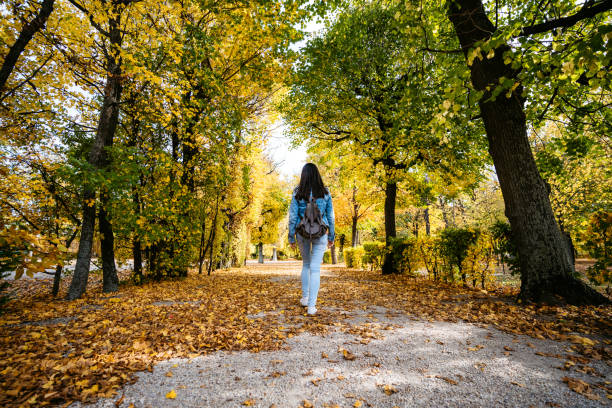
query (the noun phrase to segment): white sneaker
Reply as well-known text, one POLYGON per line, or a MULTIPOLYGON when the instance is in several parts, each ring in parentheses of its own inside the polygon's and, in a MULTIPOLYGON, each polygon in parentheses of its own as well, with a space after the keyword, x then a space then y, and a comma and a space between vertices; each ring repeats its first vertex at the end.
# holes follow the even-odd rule
POLYGON ((300 303, 303 307, 307 307, 308 305, 308 298, 306 297, 302 297, 300 301, 300 303))
POLYGON ((317 311, 316 307, 308 307, 307 314, 310 315, 315 315, 317 311))

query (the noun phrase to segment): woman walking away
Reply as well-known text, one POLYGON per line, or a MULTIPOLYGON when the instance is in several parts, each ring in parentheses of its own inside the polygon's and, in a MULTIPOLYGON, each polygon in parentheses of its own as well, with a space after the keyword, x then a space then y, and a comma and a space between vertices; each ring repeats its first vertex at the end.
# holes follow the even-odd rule
POLYGON ((294 191, 289 209, 289 240, 291 247, 295 250, 297 234, 297 241, 303 261, 303 265, 301 274, 302 288, 301 305, 307 307, 308 315, 314 315, 317 311, 316 304, 320 281, 320 267, 326 247, 332 247, 334 240, 334 216, 332 200, 329 190, 325 187, 317 167, 313 163, 308 163, 303 167, 299 185, 294 191))

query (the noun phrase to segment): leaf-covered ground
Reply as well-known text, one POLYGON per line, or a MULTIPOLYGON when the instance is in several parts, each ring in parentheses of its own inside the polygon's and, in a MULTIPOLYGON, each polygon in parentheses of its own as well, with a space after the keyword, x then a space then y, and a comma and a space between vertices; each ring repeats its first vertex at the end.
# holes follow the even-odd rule
POLYGON ((565 361, 567 387, 593 399, 612 394, 612 389, 594 371, 592 383, 576 379, 572 372, 590 373, 589 363, 595 359, 610 363, 612 330, 612 307, 522 306, 514 302, 514 293, 501 290, 488 293, 401 276, 384 276, 374 273, 327 267, 320 294, 319 315, 307 318, 298 303, 300 292, 295 274, 300 264, 287 262, 219 272, 211 276, 191 275, 186 279, 136 286, 125 284, 117 294, 100 294, 98 283, 92 283, 86 298, 71 302, 50 299, 46 293, 49 281, 15 282, 15 289, 22 295, 9 304, 9 312, 0 317, 0 406, 41 406, 78 401, 92 401, 99 397, 119 396, 118 389, 134 379, 134 373, 151 369, 154 363, 176 357, 193 357, 221 350, 278 350, 284 346, 287 339, 303 332, 323 334, 335 329, 360 336, 364 344, 380 336, 381 330, 351 321, 347 312, 367 306, 378 306, 401 311, 413 318, 428 321, 462 321, 491 326, 509 333, 524 334, 537 338, 569 341, 579 357, 565 361))

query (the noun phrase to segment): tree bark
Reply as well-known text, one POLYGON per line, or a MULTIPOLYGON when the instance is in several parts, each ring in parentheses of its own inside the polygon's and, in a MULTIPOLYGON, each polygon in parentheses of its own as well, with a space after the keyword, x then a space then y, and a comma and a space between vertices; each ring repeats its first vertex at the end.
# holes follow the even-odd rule
MULTIPOLYGON (((93 166, 99 169, 105 164, 105 148, 112 143, 118 121, 120 99, 122 90, 121 81, 121 62, 119 51, 122 39, 120 24, 121 6, 114 2, 114 17, 109 18, 109 31, 110 49, 107 62, 107 70, 108 70, 99 120, 96 132, 96 136, 89 153, 88 162, 93 166)), ((86 182, 84 192, 83 215, 77 260, 73 277, 67 296, 68 300, 80 298, 86 289, 90 267, 92 243, 94 234, 96 210, 95 203, 96 190, 86 182)))
POLYGON ((7 81, 11 74, 21 54, 34 35, 45 26, 49 16, 53 10, 55 0, 43 0, 39 11, 35 18, 24 26, 23 27, 15 43, 10 47, 8 52, 0 69, 0 96, 2 95, 7 81))
POLYGON ((351 234, 351 246, 353 247, 357 246, 357 224, 358 220, 356 215, 352 215, 351 234))
POLYGON ((264 264, 263 247, 263 243, 259 243, 258 246, 258 263, 264 264))
POLYGON ((430 223, 429 206, 426 206, 424 212, 423 217, 424 217, 426 233, 427 236, 430 236, 430 223))
MULTIPOLYGON (((570 261, 566 244, 558 227, 552 211, 546 188, 536 166, 527 137, 526 118, 523 107, 523 88, 519 85, 508 99, 504 92, 493 100, 491 91, 500 83, 499 79, 503 77, 517 80, 517 71, 504 64, 503 54, 511 49, 506 43, 495 48, 495 55, 491 58, 475 59, 470 67, 472 83, 476 89, 484 92, 479 104, 489 143, 489 151, 493 160, 504 198, 506 215, 509 220, 515 237, 520 259, 521 279, 521 299, 527 301, 547 301, 558 295, 573 304, 608 303, 608 299, 574 276, 574 268, 570 261)), ((495 27, 487 17, 481 0, 457 0, 449 5, 449 16, 466 56, 475 43, 488 40, 495 31, 495 27)))
POLYGON ((61 278, 61 274, 63 269, 63 266, 58 264, 57 266, 56 264, 56 271, 55 271, 53 284, 52 291, 52 296, 56 297, 59 291, 59 290, 61 278))
MULTIPOLYGON (((384 215, 385 225, 385 237, 387 246, 389 246, 391 239, 396 237, 396 233, 395 210, 397 194, 397 185, 395 181, 387 181, 385 191, 384 215)), ((398 273, 397 268, 393 261, 393 255, 387 247, 382 267, 382 273, 385 274, 398 273)))
POLYGON ((277 251, 276 247, 273 247, 273 253, 271 259, 271 261, 277 261, 277 251))
POLYGON ((105 293, 117 291, 119 282, 116 270, 114 254, 114 237, 111 223, 108 218, 108 214, 105 208, 108 202, 106 194, 102 193, 102 200, 98 215, 99 223, 99 229, 101 237, 101 253, 103 273, 103 292, 105 293))
POLYGON ((335 241, 330 248, 331 258, 331 263, 335 265, 336 263, 337 265, 337 259, 336 252, 335 241))

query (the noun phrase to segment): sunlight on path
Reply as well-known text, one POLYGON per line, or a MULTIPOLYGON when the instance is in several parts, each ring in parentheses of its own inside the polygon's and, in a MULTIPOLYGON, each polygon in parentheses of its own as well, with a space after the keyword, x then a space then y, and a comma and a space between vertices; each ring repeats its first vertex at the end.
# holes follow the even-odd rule
MULTIPOLYGON (((363 303, 361 308, 351 311, 342 311, 330 306, 328 311, 345 313, 347 325, 322 336, 304 332, 288 339, 284 349, 270 352, 218 352, 190 359, 173 359, 158 363, 151 373, 140 373, 136 383, 123 388, 115 399, 103 399, 92 405, 75 404, 71 407, 126 407, 133 403, 135 407, 293 407, 313 405, 317 407, 415 407, 516 407, 520 406, 553 407, 605 407, 605 396, 600 394, 600 401, 590 400, 570 390, 561 380, 569 373, 561 369, 565 358, 573 353, 568 343, 535 339, 527 336, 508 334, 492 328, 484 328, 471 324, 418 320, 400 311, 363 303), (177 395, 173 400, 165 396, 173 392, 177 395)), ((248 262, 249 273, 296 279, 297 286, 301 263, 293 260, 260 264, 248 262)), ((602 361, 593 361, 591 369, 601 381, 610 380, 610 368, 602 361)), ((287 328, 300 325, 298 320, 283 317, 283 309, 260 314, 258 318, 281 316, 281 323, 287 328)), ((326 266, 322 287, 335 268, 326 266)), ((589 380, 586 374, 571 372, 572 377, 589 380)))

